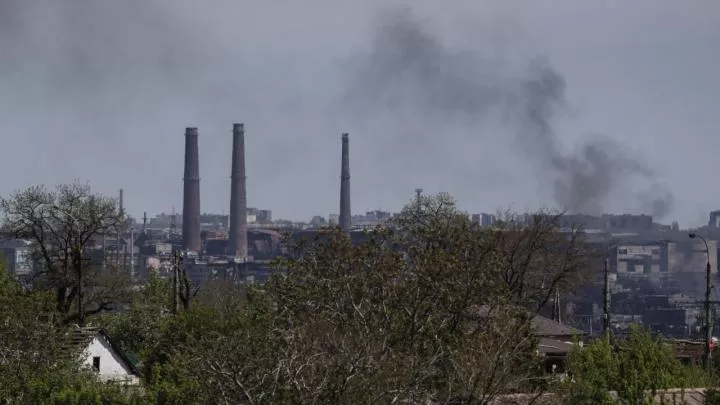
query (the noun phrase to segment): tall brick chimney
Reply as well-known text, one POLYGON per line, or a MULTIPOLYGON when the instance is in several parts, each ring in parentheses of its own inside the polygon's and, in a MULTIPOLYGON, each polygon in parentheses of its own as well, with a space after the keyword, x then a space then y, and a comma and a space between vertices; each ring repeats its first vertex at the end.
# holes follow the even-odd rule
POLYGON ((119 195, 118 206, 120 215, 123 216, 123 220, 124 218, 124 191, 121 187, 121 189, 119 189, 119 195))
POLYGON ((246 184, 245 159, 244 130, 244 124, 237 123, 233 125, 233 137, 232 156, 231 179, 230 217, 229 232, 229 254, 239 258, 247 258, 248 250, 247 207, 246 184))
POLYGON ((350 192, 350 176, 349 153, 349 133, 342 133, 342 151, 341 174, 340 203, 339 224, 341 229, 345 232, 349 232, 351 228, 351 215, 350 192))
POLYGON ((185 151, 184 170, 183 221, 183 226, 182 230, 183 242, 183 249, 186 250, 201 253, 200 209, 200 189, 198 139, 198 128, 190 127, 185 130, 185 151))

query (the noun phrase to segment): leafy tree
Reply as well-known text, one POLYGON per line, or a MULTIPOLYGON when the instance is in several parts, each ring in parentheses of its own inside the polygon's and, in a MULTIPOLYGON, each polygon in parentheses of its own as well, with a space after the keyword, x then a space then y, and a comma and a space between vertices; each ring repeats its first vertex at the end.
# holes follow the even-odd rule
POLYGON ((23 398, 32 394, 36 380, 43 372, 48 370, 63 358, 62 346, 65 340, 67 330, 56 327, 55 319, 57 315, 50 295, 45 293, 25 294, 21 286, 8 272, 0 267, 0 343, 0 394, 0 398, 23 398))
POLYGON ((409 204, 389 227, 370 231, 366 242, 353 245, 344 233, 331 229, 313 241, 302 241, 290 246, 291 254, 278 264, 283 269, 261 290, 250 288, 235 298, 197 299, 197 305, 175 318, 146 365, 151 389, 177 390, 205 401, 237 404, 329 403, 444 402, 452 400, 470 404, 487 404, 502 393, 535 390, 539 367, 530 321, 533 312, 545 304, 552 288, 574 276, 581 266, 583 251, 580 235, 560 235, 555 216, 539 215, 528 222, 507 222, 497 229, 481 229, 458 210, 448 196, 440 195, 409 204))
POLYGON ((446 193, 431 196, 422 196, 406 206, 392 221, 390 225, 398 229, 401 242, 415 250, 442 247, 462 246, 472 243, 471 238, 483 237, 483 260, 494 258, 495 273, 497 286, 504 289, 513 303, 525 307, 534 312, 538 312, 545 307, 555 290, 572 291, 587 274, 591 252, 580 228, 561 230, 562 213, 542 212, 532 215, 517 215, 507 212, 499 216, 498 220, 491 230, 482 230, 468 219, 468 214, 458 210, 454 199, 446 193))
MULTIPOLYGON (((218 402, 208 397, 202 388, 207 382, 207 376, 203 375, 197 371, 197 362, 202 359, 193 354, 193 349, 200 349, 188 342, 196 342, 206 337, 219 335, 214 329, 221 325, 220 314, 210 308, 198 305, 178 314, 171 318, 160 339, 149 352, 144 361, 143 368, 143 374, 150 396, 156 399, 158 404, 175 405, 218 402)), ((236 348, 227 348, 228 355, 236 348)))
POLYGON ((130 405, 149 405, 153 403, 142 391, 109 383, 101 383, 92 372, 67 363, 63 368, 56 368, 46 373, 39 373, 33 382, 31 395, 22 398, 22 403, 62 405, 103 405, 107 404, 130 405))
POLYGON ((109 310, 124 295, 127 276, 117 271, 109 277, 88 265, 90 243, 94 238, 108 233, 120 224, 122 217, 114 200, 93 193, 88 185, 77 183, 58 186, 56 190, 50 191, 41 186, 30 187, 0 200, 0 210, 3 216, 2 230, 13 237, 32 241, 31 247, 34 261, 38 267, 35 280, 35 287, 54 291, 57 311, 62 314, 64 323, 78 322, 82 324, 86 316, 109 310))
POLYGON ((619 376, 620 359, 616 354, 614 348, 607 339, 599 339, 593 343, 581 348, 577 345, 569 360, 569 377, 570 375, 568 402, 574 404, 612 404, 613 400, 610 396, 609 392, 616 389, 619 376))
POLYGON ((608 404, 615 403, 610 391, 615 392, 620 403, 638 404, 651 403, 656 390, 672 388, 705 387, 710 379, 694 366, 686 366, 676 359, 672 346, 660 337, 653 337, 650 331, 639 327, 634 327, 628 339, 620 341, 614 346, 603 338, 583 348, 578 348, 572 353, 569 364, 568 401, 574 404, 608 404))
POLYGON ((170 282, 152 273, 141 290, 134 294, 129 305, 120 311, 106 314, 96 321, 108 332, 111 339, 124 350, 138 355, 142 362, 159 343, 171 320, 172 304, 171 296, 172 292, 170 282))
POLYGON ((72 329, 56 321, 63 316, 57 312, 54 294, 45 291, 28 292, 7 272, 0 267, 0 403, 45 404, 141 404, 146 403, 140 394, 125 391, 111 384, 104 384, 97 380, 95 375, 81 366, 79 349, 70 344, 72 329))

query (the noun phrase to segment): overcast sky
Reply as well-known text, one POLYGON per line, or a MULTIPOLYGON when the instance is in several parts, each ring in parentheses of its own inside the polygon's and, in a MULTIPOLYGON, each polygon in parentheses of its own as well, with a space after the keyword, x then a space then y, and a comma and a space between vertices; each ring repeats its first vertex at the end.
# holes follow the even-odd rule
POLYGON ((127 209, 134 216, 181 210, 184 127, 200 127, 201 211, 220 213, 229 211, 231 123, 245 122, 249 206, 273 210, 275 217, 303 220, 339 210, 340 132, 350 132, 352 207, 355 213, 376 209, 396 211, 411 198, 415 187, 452 193, 465 211, 488 212, 506 208, 518 210, 559 207, 558 181, 574 181, 563 171, 593 138, 612 142, 610 161, 616 169, 607 170, 602 189, 582 205, 613 212, 663 211, 663 223, 678 219, 682 227, 706 224, 708 211, 720 208, 720 189, 717 185, 720 114, 720 3, 716 0, 479 1, 309 0, 300 1, 180 0, 0 0, 0 121, 2 125, 0 195, 31 185, 89 181, 96 191, 114 195, 123 187, 127 209), (538 124, 519 86, 540 78, 527 73, 538 61, 558 78, 558 93, 546 115, 550 139, 528 145, 527 126, 538 124), (664 205, 652 205, 647 193, 660 195, 664 205), (563 156, 562 170, 553 157, 563 156))

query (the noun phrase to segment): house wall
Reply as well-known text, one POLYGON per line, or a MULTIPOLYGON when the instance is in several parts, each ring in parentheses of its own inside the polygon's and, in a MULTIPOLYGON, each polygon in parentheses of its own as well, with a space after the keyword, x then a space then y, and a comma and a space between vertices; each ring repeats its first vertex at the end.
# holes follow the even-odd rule
POLYGON ((129 369, 104 338, 96 336, 91 342, 86 350, 84 364, 92 370, 94 357, 100 357, 100 365, 99 376, 101 380, 106 381, 110 380, 115 381, 124 381, 131 384, 139 384, 139 378, 129 369))

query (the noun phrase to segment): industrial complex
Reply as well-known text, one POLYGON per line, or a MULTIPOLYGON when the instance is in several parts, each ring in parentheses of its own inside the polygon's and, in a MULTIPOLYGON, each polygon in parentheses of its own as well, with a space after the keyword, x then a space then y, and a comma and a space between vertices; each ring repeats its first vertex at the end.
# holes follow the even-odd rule
MULTIPOLYGON (((151 218, 144 214, 141 222, 127 217, 124 227, 115 233, 90 242, 92 254, 105 265, 110 264, 130 269, 131 274, 139 281, 146 279, 151 271, 162 277, 171 277, 175 268, 180 264, 195 287, 213 279, 232 280, 237 283, 262 283, 274 272, 273 261, 287 252, 285 239, 313 238, 322 227, 337 226, 357 241, 362 239, 365 229, 388 221, 395 214, 381 210, 354 216, 351 211, 349 133, 341 133, 341 161, 339 211, 325 218, 317 216, 305 223, 275 220, 270 210, 248 206, 244 123, 232 124, 229 215, 203 213, 201 209, 200 180, 200 151, 201 131, 195 127, 186 127, 183 175, 183 204, 181 213, 161 213, 151 218)), ((695 231, 699 237, 692 239, 674 223, 670 225, 657 224, 650 215, 612 214, 592 215, 567 213, 561 217, 561 226, 569 231, 581 226, 589 241, 602 253, 603 259, 592 272, 596 275, 578 294, 558 294, 555 298, 556 317, 592 335, 602 331, 605 309, 609 314, 609 324, 618 334, 628 330, 633 323, 644 323, 665 334, 680 337, 696 337, 702 332, 704 296, 706 292, 706 271, 709 266, 713 283, 720 280, 717 276, 720 233, 720 210, 710 213, 708 226, 695 231)), ((18 276, 31 274, 28 243, 20 239, 1 242, 0 249, 10 270, 18 276)), ((470 214, 470 219, 482 227, 493 227, 497 216, 487 213, 470 214)), ((714 288, 711 293, 712 302, 720 300, 720 294, 714 288)), ((123 190, 119 191, 119 204, 122 213, 123 190)), ((416 189, 419 198, 423 189, 416 189)))

